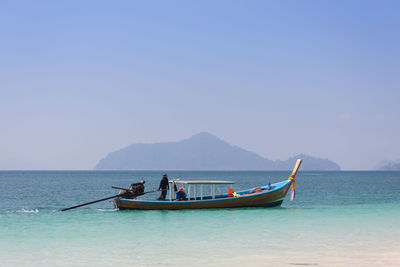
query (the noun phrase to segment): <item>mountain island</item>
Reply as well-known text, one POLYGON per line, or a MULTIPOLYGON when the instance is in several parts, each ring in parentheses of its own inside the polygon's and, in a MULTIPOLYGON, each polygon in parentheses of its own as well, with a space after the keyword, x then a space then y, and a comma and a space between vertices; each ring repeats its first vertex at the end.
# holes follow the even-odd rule
POLYGON ((300 154, 283 161, 279 160, 271 160, 263 157, 258 154, 230 144, 209 133, 204 132, 195 135, 187 139, 176 142, 166 142, 150 144, 133 144, 114 152, 109 153, 106 157, 100 160, 94 169, 97 170, 286 170, 291 169, 295 163, 297 158, 303 159, 302 170, 326 170, 333 171, 340 170, 340 166, 335 162, 325 159, 300 154))

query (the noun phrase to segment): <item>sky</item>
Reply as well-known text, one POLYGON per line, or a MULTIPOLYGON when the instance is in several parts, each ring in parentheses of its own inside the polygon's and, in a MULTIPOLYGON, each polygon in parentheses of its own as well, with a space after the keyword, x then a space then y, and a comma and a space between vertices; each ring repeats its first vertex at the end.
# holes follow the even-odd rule
POLYGON ((209 132, 232 144, 257 153, 269 159, 286 159, 300 153, 334 160, 345 170, 371 169, 382 160, 399 160, 400 154, 400 1, 339 1, 171 1, 8 1, 0 0, 0 169, 69 170, 93 169, 97 162, 109 153, 134 143, 149 143, 181 140, 203 131, 209 132))

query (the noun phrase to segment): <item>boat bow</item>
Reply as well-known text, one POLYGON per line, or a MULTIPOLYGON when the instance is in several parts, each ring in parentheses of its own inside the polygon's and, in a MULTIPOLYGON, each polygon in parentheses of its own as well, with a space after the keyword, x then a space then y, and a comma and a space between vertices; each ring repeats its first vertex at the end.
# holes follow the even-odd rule
POLYGON ((302 160, 301 159, 297 159, 295 166, 289 178, 290 181, 292 181, 292 190, 290 200, 293 201, 295 197, 295 177, 300 166, 302 162, 302 160))

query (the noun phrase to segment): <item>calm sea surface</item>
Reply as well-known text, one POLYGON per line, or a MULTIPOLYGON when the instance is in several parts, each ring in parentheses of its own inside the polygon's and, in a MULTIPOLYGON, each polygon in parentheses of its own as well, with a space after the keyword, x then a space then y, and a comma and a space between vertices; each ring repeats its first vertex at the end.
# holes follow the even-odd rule
MULTIPOLYGON (((400 266, 400 172, 304 172, 300 169, 296 182, 296 200, 291 202, 288 195, 281 208, 257 208, 163 211, 119 211, 114 209, 111 202, 107 201, 65 212, 56 212, 60 209, 119 193, 110 186, 126 187, 142 178, 146 180, 146 190, 157 189, 162 172, 148 171, 0 171, 0 266, 232 266, 297 266, 301 265, 324 266, 400 266)), ((169 171, 169 178, 192 179, 215 179, 236 181, 235 190, 239 190, 281 181, 288 177, 289 172, 243 171, 210 172, 188 171, 169 171)), ((143 196, 150 199, 158 198, 156 193, 143 196)))

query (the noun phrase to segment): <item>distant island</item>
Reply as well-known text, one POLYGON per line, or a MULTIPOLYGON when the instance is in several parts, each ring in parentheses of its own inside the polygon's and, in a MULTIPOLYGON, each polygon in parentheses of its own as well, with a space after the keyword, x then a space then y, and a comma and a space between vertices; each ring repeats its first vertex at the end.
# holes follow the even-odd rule
POLYGON ((168 142, 149 144, 133 144, 127 147, 114 152, 109 153, 106 157, 100 160, 94 169, 97 170, 290 170, 293 166, 297 158, 303 159, 302 170, 340 170, 340 166, 336 163, 327 159, 323 159, 302 154, 294 156, 285 161, 277 160, 270 160, 259 155, 254 152, 248 151, 237 146, 233 146, 213 135, 209 133, 203 132, 181 141, 175 142, 168 142))
POLYGON ((375 166, 375 170, 390 171, 400 171, 400 161, 398 161, 384 160, 375 166))

